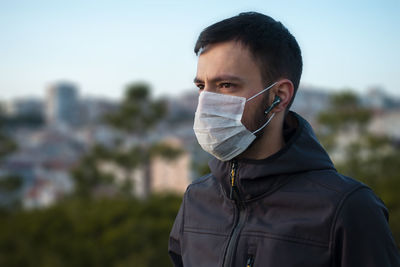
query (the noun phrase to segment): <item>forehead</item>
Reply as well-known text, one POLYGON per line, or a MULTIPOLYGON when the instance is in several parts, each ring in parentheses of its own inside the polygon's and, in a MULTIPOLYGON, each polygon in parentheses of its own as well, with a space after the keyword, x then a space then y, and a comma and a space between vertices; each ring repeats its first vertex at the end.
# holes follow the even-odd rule
POLYGON ((238 42, 234 41, 225 42, 209 45, 203 50, 198 59, 197 74, 199 78, 211 78, 214 76, 229 74, 243 77, 256 78, 261 79, 260 69, 249 49, 238 42))

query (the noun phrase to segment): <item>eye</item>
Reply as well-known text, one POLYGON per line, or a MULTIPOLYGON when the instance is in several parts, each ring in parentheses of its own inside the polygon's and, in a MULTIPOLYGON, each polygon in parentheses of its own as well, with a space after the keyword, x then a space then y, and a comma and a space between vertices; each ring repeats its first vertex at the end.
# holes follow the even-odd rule
POLYGON ((203 90, 204 88, 204 84, 196 84, 196 86, 197 86, 199 90, 203 90))
POLYGON ((224 88, 227 89, 232 87, 234 85, 231 83, 222 83, 218 85, 220 88, 224 88))

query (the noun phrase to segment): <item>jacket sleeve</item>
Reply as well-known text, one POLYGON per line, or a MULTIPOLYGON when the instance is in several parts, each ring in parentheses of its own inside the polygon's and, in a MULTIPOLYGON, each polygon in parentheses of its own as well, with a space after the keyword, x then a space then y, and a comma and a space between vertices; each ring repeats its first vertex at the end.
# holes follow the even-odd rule
POLYGON ((382 266, 389 267, 400 267, 400 255, 388 224, 388 211, 380 199, 368 188, 361 188, 354 191, 346 197, 338 211, 332 234, 333 238, 332 246, 333 250, 333 266, 350 267, 358 266, 369 267, 378 267, 382 266))
POLYGON ((175 267, 183 267, 183 265, 181 253, 181 239, 183 228, 183 218, 184 200, 183 200, 170 233, 169 239, 168 252, 174 266, 175 267))

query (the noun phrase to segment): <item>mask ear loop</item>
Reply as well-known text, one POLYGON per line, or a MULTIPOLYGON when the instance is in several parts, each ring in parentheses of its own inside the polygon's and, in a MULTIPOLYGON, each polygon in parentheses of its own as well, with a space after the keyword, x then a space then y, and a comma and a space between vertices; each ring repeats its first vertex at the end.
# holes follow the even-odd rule
POLYGON ((252 133, 255 134, 257 133, 267 126, 272 119, 275 115, 275 113, 272 113, 272 114, 265 124, 255 131, 252 133))
MULTIPOLYGON (((261 91, 253 96, 247 99, 246 102, 247 102, 253 99, 271 88, 279 82, 276 82, 261 91)), ((264 125, 260 127, 260 128, 253 132, 253 134, 255 134, 257 133, 267 126, 272 119, 275 115, 275 113, 272 113, 272 114, 265 124, 264 125)), ((268 114, 280 101, 280 97, 278 101, 274 100, 274 101, 270 107, 265 111, 265 114, 268 114)))
POLYGON ((251 100, 258 96, 259 95, 270 89, 272 87, 278 83, 279 82, 276 82, 274 83, 268 87, 264 89, 258 93, 247 99, 246 102, 251 100))
MULTIPOLYGON (((266 115, 277 105, 281 102, 281 100, 279 96, 276 96, 272 104, 271 105, 265 112, 266 115)), ((275 113, 272 113, 272 114, 265 124, 260 128, 257 130, 252 133, 255 134, 261 130, 268 125, 268 124, 275 115, 275 113)))

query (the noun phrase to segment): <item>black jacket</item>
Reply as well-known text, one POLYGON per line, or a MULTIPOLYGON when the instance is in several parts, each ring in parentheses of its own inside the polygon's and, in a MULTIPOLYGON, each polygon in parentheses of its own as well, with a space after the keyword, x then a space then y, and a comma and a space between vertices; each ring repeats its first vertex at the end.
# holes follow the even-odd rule
POLYGON ((188 187, 170 235, 169 252, 175 266, 195 267, 212 266, 243 267, 247 266, 302 267, 322 266, 367 267, 372 266, 379 267, 400 266, 400 257, 388 225, 388 212, 384 205, 366 185, 337 173, 330 159, 317 140, 309 124, 297 114, 291 113, 297 119, 297 127, 289 135, 285 146, 277 153, 263 160, 235 160, 224 162, 215 159, 210 162, 211 174, 196 180, 188 187))

